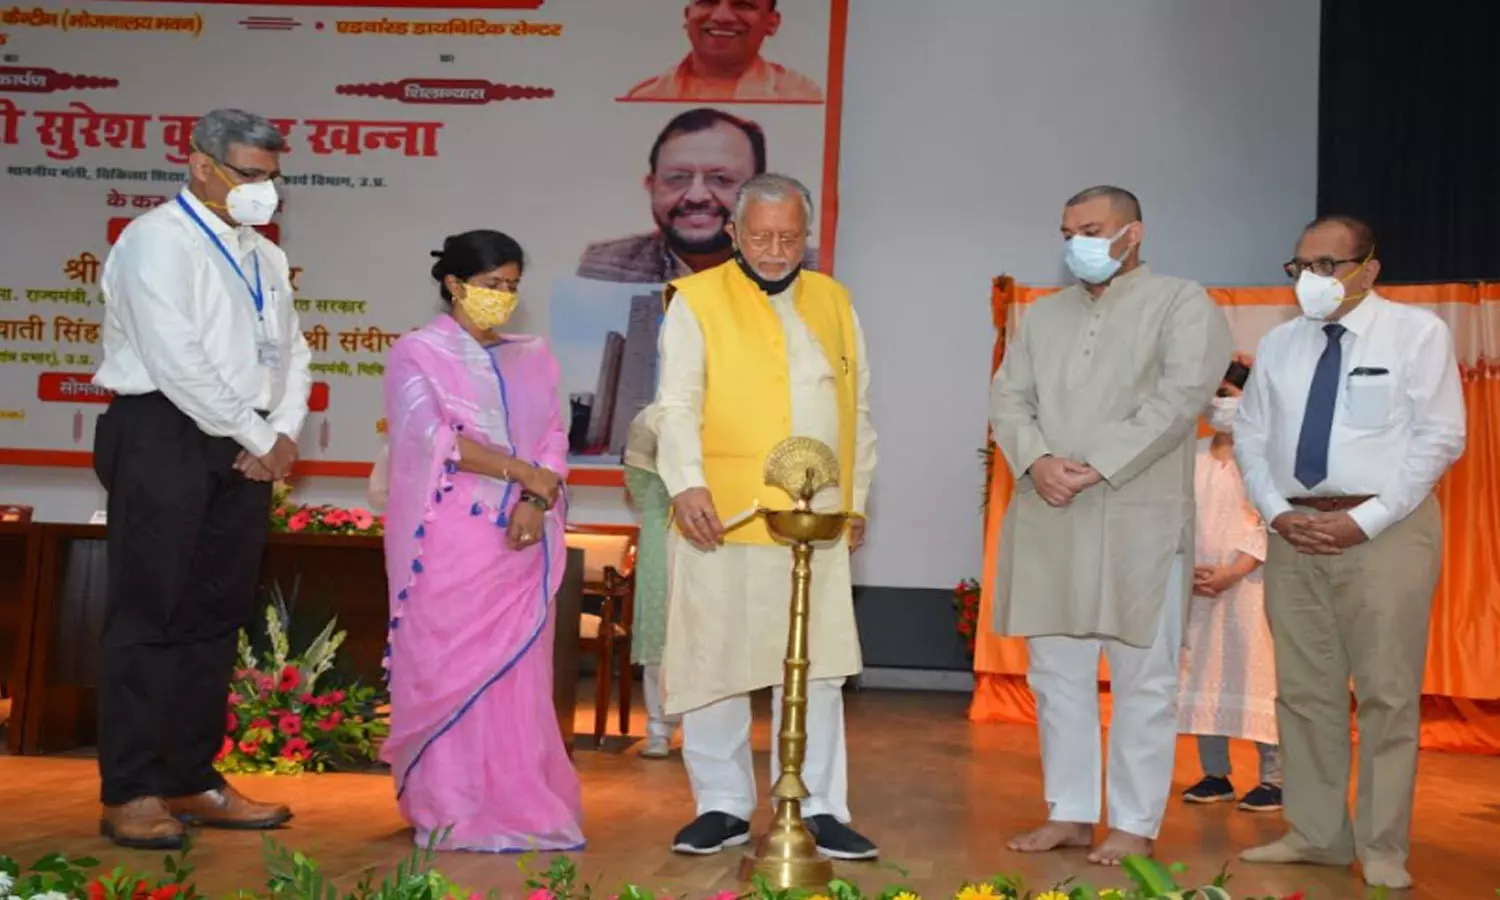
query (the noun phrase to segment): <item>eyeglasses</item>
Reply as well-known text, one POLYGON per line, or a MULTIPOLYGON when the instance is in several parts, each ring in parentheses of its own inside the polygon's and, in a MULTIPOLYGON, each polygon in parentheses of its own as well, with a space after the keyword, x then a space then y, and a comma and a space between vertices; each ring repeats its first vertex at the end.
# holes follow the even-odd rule
POLYGON ((1299 278, 1303 271, 1311 271, 1320 276, 1331 277, 1340 265, 1359 263, 1363 262, 1365 258, 1353 258, 1339 259, 1328 257, 1321 257, 1310 260, 1306 260, 1295 258, 1284 263, 1283 268, 1288 277, 1294 279, 1299 278))
POLYGON ((279 183, 283 182, 283 175, 280 171, 266 172, 262 170, 241 168, 228 163, 216 160, 220 166, 238 176, 243 182, 248 183, 270 182, 279 183))
POLYGON ((807 237, 806 233, 782 233, 761 232, 746 234, 743 239, 745 245, 756 251, 765 251, 777 246, 790 251, 797 251, 803 246, 807 237))
MULTIPOLYGON (((667 170, 657 174, 654 179, 658 185, 672 192, 684 192, 693 187, 700 173, 689 170, 667 170)), ((705 188, 718 192, 735 192, 745 180, 722 172, 701 173, 705 188)))

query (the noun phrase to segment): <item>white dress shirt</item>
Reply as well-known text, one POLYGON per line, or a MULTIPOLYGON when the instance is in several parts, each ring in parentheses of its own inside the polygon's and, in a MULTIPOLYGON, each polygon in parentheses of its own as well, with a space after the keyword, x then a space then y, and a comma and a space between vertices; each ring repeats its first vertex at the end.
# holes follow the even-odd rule
POLYGON ((310 354, 295 312, 287 259, 282 250, 251 228, 230 226, 185 189, 180 195, 235 258, 251 286, 257 282, 256 263, 265 304, 258 317, 251 290, 202 227, 173 200, 135 219, 122 233, 105 262, 101 281, 106 307, 102 338, 104 358, 93 382, 122 396, 160 392, 209 435, 232 438, 256 457, 269 453, 281 433, 296 440, 307 414, 310 354))
POLYGON ((1301 317, 1278 326, 1262 339, 1234 426, 1236 454, 1250 497, 1268 524, 1292 509, 1290 498, 1371 496, 1349 513, 1369 539, 1411 514, 1425 500, 1446 470, 1463 454, 1467 422, 1460 375, 1448 326, 1430 311, 1389 301, 1372 293, 1337 323, 1347 329, 1341 338, 1341 373, 1329 447, 1327 478, 1310 489, 1294 477, 1297 448, 1314 370, 1328 342, 1323 322, 1301 317))

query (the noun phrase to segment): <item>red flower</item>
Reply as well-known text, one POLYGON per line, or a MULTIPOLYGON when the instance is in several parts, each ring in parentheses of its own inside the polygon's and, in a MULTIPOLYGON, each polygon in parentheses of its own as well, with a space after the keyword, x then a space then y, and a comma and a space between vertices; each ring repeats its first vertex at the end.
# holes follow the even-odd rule
POLYGON ((280 691, 287 692, 294 691, 301 683, 300 671, 294 666, 287 665, 281 673, 278 688, 280 691))
POLYGON ((314 697, 310 692, 304 692, 298 696, 298 701, 306 705, 317 706, 321 705, 319 698, 314 697))
POLYGON ((293 713, 289 713, 282 716, 279 722, 279 729, 282 734, 290 737, 294 737, 301 734, 302 728, 302 724, 301 717, 293 713))
POLYGON ((231 707, 237 706, 243 703, 244 701, 243 697, 239 694, 232 691, 228 696, 228 705, 231 707))
POLYGON ((350 520, 350 515, 343 509, 330 509, 324 514, 323 519, 324 524, 333 527, 338 527, 347 524, 350 520))
POLYGON ((276 680, 271 676, 267 674, 260 674, 256 678, 260 693, 263 698, 269 695, 276 686, 276 680))
POLYGON ((335 690, 327 696, 328 702, 335 705, 343 703, 345 699, 345 693, 341 690, 335 690))
POLYGON ((106 894, 106 888, 98 878, 89 883, 87 888, 89 900, 105 900, 106 894))
POLYGON ((367 511, 360 508, 356 508, 350 512, 351 520, 355 527, 364 530, 369 529, 374 523, 374 517, 367 511))
POLYGON ((305 761, 310 758, 311 754, 309 746, 303 738, 293 738, 285 744, 281 755, 288 760, 305 761))
POLYGON ((225 758, 234 750, 235 746, 234 740, 231 737, 225 736, 221 749, 215 757, 216 762, 225 758))
POLYGON ((329 716, 318 723, 318 727, 325 732, 331 732, 339 725, 342 719, 342 713, 336 709, 329 716))
POLYGON ((273 726, 269 719, 261 718, 253 721, 249 727, 253 730, 262 730, 269 731, 273 729, 273 726))
POLYGON ((311 517, 307 510, 300 510, 288 519, 286 527, 289 532, 300 532, 306 529, 311 522, 311 517))
POLYGON ((181 889, 181 885, 176 883, 171 883, 160 887, 150 892, 148 896, 148 900, 171 900, 178 894, 181 889))
POLYGON ((1305 891, 1299 891, 1293 894, 1284 896, 1281 900, 1304 900, 1305 896, 1305 891))
POLYGON ((241 752, 248 756, 253 756, 257 754, 259 750, 259 742, 247 738, 240 741, 238 745, 241 752))
POLYGON ((226 730, 227 731, 232 733, 238 728, 238 719, 234 712, 231 711, 227 713, 226 730))

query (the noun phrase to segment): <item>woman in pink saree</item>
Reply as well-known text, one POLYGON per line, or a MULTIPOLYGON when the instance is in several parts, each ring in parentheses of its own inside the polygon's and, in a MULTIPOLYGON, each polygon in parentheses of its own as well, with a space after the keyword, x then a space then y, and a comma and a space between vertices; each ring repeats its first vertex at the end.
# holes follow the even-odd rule
POLYGON ((563 574, 566 440, 558 406, 558 365, 543 339, 497 332, 512 312, 524 262, 520 245, 501 233, 478 230, 448 238, 432 270, 451 311, 399 340, 389 353, 384 383, 389 445, 386 557, 392 595, 388 671, 391 694, 391 730, 381 755, 392 766, 399 806, 421 845, 446 831, 439 849, 508 852, 581 849, 579 781, 566 753, 553 706, 553 600, 563 574))

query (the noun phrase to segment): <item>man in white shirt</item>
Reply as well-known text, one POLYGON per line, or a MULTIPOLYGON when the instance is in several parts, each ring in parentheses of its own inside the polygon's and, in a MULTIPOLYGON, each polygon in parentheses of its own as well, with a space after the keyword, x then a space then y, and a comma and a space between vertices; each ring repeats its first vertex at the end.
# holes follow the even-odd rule
POLYGON ((279 203, 275 187, 285 139, 271 122, 240 110, 215 110, 195 124, 187 190, 127 226, 104 264, 104 359, 94 381, 117 395, 95 429, 94 468, 108 494, 109 589, 100 660, 99 755, 104 810, 100 830, 121 846, 168 850, 182 845, 185 823, 228 828, 270 828, 291 818, 286 807, 255 803, 239 794, 214 770, 214 759, 225 739, 225 705, 239 630, 251 621, 273 481, 288 475, 297 457, 296 439, 307 413, 310 354, 296 317, 286 255, 252 228, 269 222, 279 203))
POLYGON ((1278 689, 1278 724, 1285 760, 1285 814, 1290 829, 1282 839, 1242 854, 1249 862, 1346 865, 1358 855, 1368 884, 1401 889, 1412 883, 1406 869, 1420 727, 1420 696, 1426 656, 1431 598, 1440 570, 1442 543, 1440 511, 1431 491, 1465 447, 1465 408, 1451 336, 1444 322, 1427 311, 1386 300, 1372 290, 1380 270, 1370 226, 1349 217, 1329 215, 1308 225, 1287 268, 1304 314, 1265 335, 1235 423, 1236 453, 1250 498, 1272 530, 1265 570, 1266 605, 1274 642, 1278 689), (1351 829, 1347 794, 1351 737, 1348 720, 1350 678, 1357 703, 1359 770, 1355 824, 1351 829))

